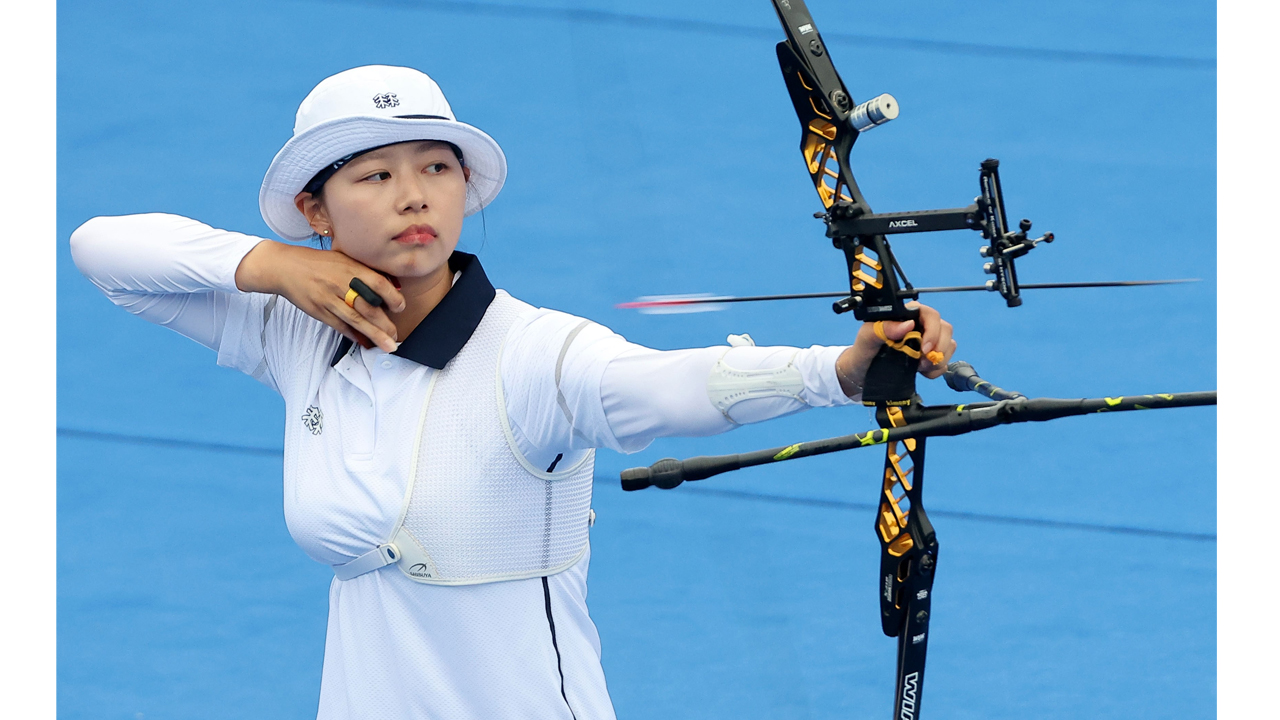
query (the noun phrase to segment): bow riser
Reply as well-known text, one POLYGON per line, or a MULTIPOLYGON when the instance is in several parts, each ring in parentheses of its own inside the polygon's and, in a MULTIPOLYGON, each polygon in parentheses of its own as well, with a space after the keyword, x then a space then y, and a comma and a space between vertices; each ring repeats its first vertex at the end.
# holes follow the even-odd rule
MULTIPOLYGON (((829 97, 849 97, 826 52, 808 59, 788 40, 778 44, 776 50, 784 81, 802 127, 800 148, 813 184, 826 212, 820 216, 827 222, 827 233, 836 248, 845 251, 851 295, 844 303, 837 303, 837 312, 853 310, 859 320, 903 320, 915 318, 915 313, 906 309, 901 292, 905 279, 897 268, 884 234, 857 232, 864 229, 847 227, 841 222, 874 215, 857 185, 849 163, 850 153, 859 133, 830 101, 829 97), (825 85, 819 76, 827 76, 825 85)), ((810 28, 811 43, 823 47, 806 11, 795 26, 787 25, 789 34, 796 33, 793 27, 810 28)), ((790 21, 779 9, 784 25, 790 21)), ((793 12, 802 4, 790 3, 793 12)))
MULTIPOLYGON (((808 172, 826 212, 820 215, 827 223, 827 233, 835 247, 844 251, 851 295, 833 305, 837 312, 853 311, 858 321, 917 320, 919 311, 906 308, 905 300, 910 298, 909 283, 898 266, 885 235, 853 232, 845 223, 874 215, 854 179, 848 156, 860 133, 848 120, 853 103, 802 0, 775 0, 774 5, 789 38, 775 47, 784 80, 802 129, 800 147, 808 172)), ((919 355, 919 335, 913 334, 901 349, 885 348, 876 357, 868 373, 863 401, 909 402, 915 392, 914 376, 919 355)))
MULTIPOLYGON (((856 204, 869 214, 870 210, 853 179, 848 163, 849 154, 859 134, 827 101, 822 83, 814 76, 811 66, 799 56, 788 40, 776 45, 777 56, 787 89, 803 128, 801 148, 812 181, 825 208, 830 208, 839 200, 856 204)), ((823 64, 834 75, 834 69, 829 62, 823 64)), ((840 82, 838 92, 844 93, 840 82)))
MULTIPOLYGON (((851 295, 833 305, 837 313, 852 311, 859 321, 916 321, 915 329, 899 342, 885 341, 867 370, 862 396, 864 404, 876 406, 880 427, 901 427, 920 413, 920 402, 914 387, 922 349, 918 309, 908 309, 904 301, 912 296, 909 283, 893 255, 885 233, 875 231, 879 222, 889 229, 905 229, 922 224, 949 229, 948 222, 972 228, 975 218, 968 209, 877 219, 854 179, 848 158, 860 132, 848 121, 853 102, 838 74, 802 0, 773 1, 789 39, 776 45, 780 68, 802 129, 800 148, 813 183, 825 210, 820 216, 835 247, 844 251, 851 295)), ((915 718, 922 690, 933 571, 936 566, 937 543, 921 501, 925 442, 921 439, 905 441, 906 455, 899 454, 900 444, 894 441, 887 448, 883 489, 876 526, 881 545, 881 596, 882 626, 887 635, 898 638, 898 667, 894 717, 915 718)))

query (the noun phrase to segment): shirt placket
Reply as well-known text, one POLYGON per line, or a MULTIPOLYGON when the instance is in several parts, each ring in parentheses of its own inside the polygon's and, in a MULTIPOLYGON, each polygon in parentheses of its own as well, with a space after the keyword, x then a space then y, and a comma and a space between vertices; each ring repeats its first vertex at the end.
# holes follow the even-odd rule
POLYGON ((344 458, 348 463, 358 463, 371 460, 375 451, 377 432, 377 405, 375 389, 368 370, 358 355, 360 350, 346 354, 333 368, 348 385, 348 392, 343 393, 345 404, 352 406, 337 409, 342 415, 343 448, 344 458))

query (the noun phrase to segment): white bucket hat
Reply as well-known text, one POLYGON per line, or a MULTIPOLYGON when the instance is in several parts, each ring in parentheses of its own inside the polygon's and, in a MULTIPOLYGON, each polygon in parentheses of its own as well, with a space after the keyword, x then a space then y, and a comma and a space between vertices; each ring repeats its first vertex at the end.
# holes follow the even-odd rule
POLYGON ((297 112, 293 136, 276 155, 266 173, 259 195, 260 212, 269 227, 285 240, 302 241, 314 235, 305 217, 297 208, 293 199, 319 171, 348 155, 394 143, 418 140, 438 140, 452 143, 462 150, 464 164, 470 171, 464 215, 474 214, 493 200, 504 184, 507 168, 504 152, 490 136, 475 127, 457 121, 439 86, 427 75, 413 68, 373 65, 350 69, 322 80, 303 100, 297 112))

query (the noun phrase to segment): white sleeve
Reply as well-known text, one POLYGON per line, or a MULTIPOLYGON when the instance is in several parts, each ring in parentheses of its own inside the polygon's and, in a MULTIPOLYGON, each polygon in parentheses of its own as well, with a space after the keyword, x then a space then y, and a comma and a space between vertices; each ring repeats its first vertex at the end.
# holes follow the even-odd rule
POLYGON ((624 339, 597 323, 557 311, 536 308, 518 319, 509 332, 502 352, 501 377, 508 418, 518 448, 533 465, 546 468, 559 454, 565 467, 575 462, 579 452, 598 447, 616 447, 600 399, 601 377, 609 360, 630 346, 624 339))
POLYGON ((517 442, 531 462, 539 463, 560 453, 602 447, 622 452, 636 452, 663 436, 701 436, 724 432, 740 425, 790 414, 812 407, 842 405, 854 402, 841 392, 834 364, 843 347, 718 347, 660 351, 634 344, 596 323, 555 311, 537 310, 513 326, 504 354, 502 378, 508 413, 517 442), (799 392, 785 396, 759 397, 738 401, 728 414, 716 406, 709 392, 709 380, 718 362, 738 371, 764 371, 791 366, 804 384, 799 392))
POLYGON ((115 304, 150 322, 167 327, 219 352, 218 364, 239 369, 274 387, 270 377, 266 377, 261 338, 256 342, 240 342, 239 333, 260 331, 277 296, 243 293, 235 285, 235 273, 243 257, 264 239, 239 233, 216 229, 191 219, 169 214, 143 214, 113 217, 96 217, 86 222, 73 233, 70 240, 73 259, 80 271, 115 304))
POLYGON ((846 405, 855 401, 842 393, 835 369, 836 359, 845 348, 818 346, 802 349, 790 347, 720 346, 685 350, 659 351, 632 344, 608 363, 601 382, 601 401, 618 450, 632 453, 646 448, 655 438, 673 436, 703 436, 724 432, 738 426, 780 417, 815 407, 846 405), (717 405, 710 382, 718 366, 736 374, 787 370, 797 379, 797 391, 742 398, 731 405, 717 405))

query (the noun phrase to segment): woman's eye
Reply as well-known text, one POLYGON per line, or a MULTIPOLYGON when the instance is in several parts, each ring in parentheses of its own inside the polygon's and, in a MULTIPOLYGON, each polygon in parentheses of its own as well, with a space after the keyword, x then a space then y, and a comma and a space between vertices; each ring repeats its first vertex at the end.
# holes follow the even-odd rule
POLYGON ((379 171, 363 178, 368 181, 384 181, 390 178, 390 173, 384 171, 379 171))
POLYGON ((430 174, 438 174, 446 170, 448 166, 447 163, 441 162, 433 163, 427 166, 426 171, 430 174))

